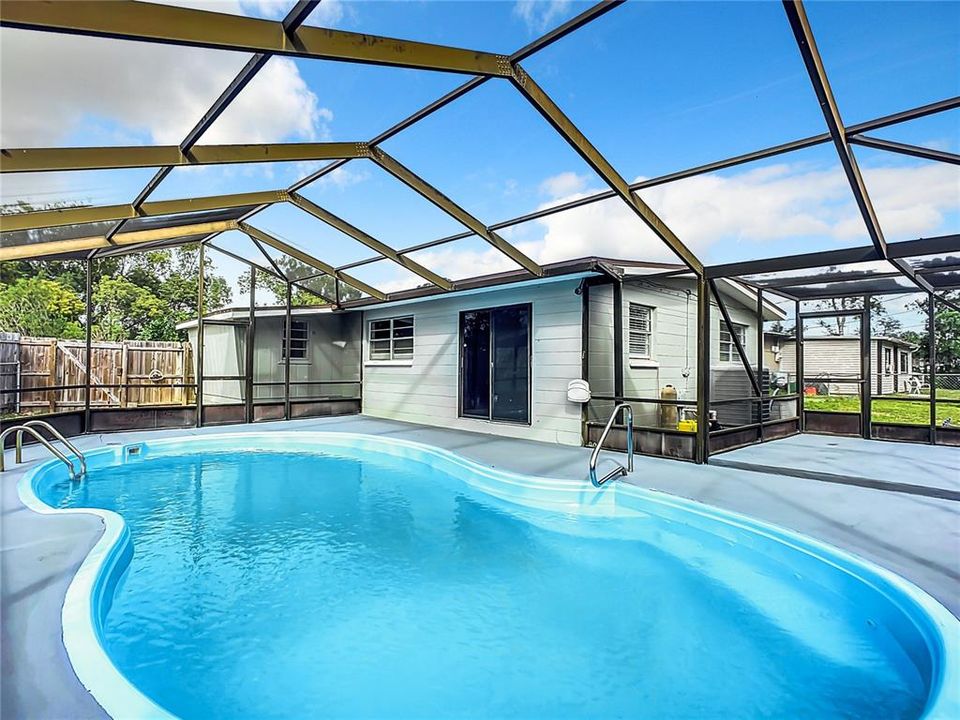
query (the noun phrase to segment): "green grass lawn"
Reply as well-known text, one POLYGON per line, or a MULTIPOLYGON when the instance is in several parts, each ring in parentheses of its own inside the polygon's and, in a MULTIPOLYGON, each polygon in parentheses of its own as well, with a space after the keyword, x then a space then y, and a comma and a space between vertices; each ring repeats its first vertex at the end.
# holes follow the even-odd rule
MULTIPOLYGON (((872 421, 880 423, 895 423, 925 425, 929 423, 929 404, 924 402, 898 401, 895 396, 885 396, 881 399, 874 399, 872 403, 872 421)), ((809 396, 804 398, 804 409, 809 410, 831 412, 860 412, 859 396, 833 396, 809 396)), ((960 425, 960 391, 952 390, 937 390, 937 424, 942 423, 947 417, 952 418, 953 424, 960 425)))

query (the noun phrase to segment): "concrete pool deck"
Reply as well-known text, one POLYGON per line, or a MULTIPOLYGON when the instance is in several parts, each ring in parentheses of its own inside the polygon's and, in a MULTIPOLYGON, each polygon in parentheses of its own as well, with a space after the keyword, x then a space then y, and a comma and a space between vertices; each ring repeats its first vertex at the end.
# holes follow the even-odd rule
MULTIPOLYGON (((756 517, 834 544, 892 570, 920 586, 960 618, 960 503, 951 498, 894 488, 900 482, 923 488, 954 490, 960 489, 960 449, 805 435, 718 455, 711 465, 699 466, 682 462, 637 456, 631 483, 756 517), (869 479, 869 485, 842 482, 848 477, 869 479)), ((0 717, 61 718, 106 717, 74 675, 61 641, 60 612, 65 591, 78 567, 103 530, 96 517, 38 515, 20 504, 15 486, 25 472, 50 456, 30 445, 23 465, 13 466, 13 451, 7 452, 8 470, 0 478, 2 530, 0 539, 0 611, 2 615, 0 717)), ((201 434, 315 430, 383 435, 439 446, 490 466, 527 474, 585 480, 590 450, 355 416, 185 430, 141 431, 83 436, 73 440, 83 450, 107 444, 201 434)))

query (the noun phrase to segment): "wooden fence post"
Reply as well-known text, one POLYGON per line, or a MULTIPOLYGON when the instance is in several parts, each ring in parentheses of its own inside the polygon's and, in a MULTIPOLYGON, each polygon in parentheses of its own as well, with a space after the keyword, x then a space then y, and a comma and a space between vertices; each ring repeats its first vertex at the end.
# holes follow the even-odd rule
MULTIPOLYGON (((49 346, 49 351, 47 371, 47 387, 55 387, 58 385, 56 374, 57 360, 57 339, 51 339, 49 346)), ((48 400, 50 412, 55 412, 57 407, 56 396, 57 390, 48 390, 48 400)))
POLYGON ((126 408, 128 403, 128 379, 127 375, 128 369, 128 345, 125 340, 122 344, 121 356, 120 379, 121 383, 120 394, 120 408, 126 408))

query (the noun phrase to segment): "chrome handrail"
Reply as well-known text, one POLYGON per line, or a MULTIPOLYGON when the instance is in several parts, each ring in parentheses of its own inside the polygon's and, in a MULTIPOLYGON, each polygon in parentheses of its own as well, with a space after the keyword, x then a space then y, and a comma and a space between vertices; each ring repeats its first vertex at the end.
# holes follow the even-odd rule
POLYGON ((625 476, 634 470, 633 418, 632 406, 627 403, 619 403, 615 407, 592 453, 590 461, 590 478, 593 485, 598 488, 614 477, 625 476), (619 465, 601 478, 597 478, 596 470, 598 458, 604 442, 621 410, 626 410, 627 450, 627 466, 619 465))
POLYGON ((66 464, 69 470, 71 480, 76 481, 77 477, 73 463, 65 454, 55 447, 32 427, 28 427, 21 425, 11 427, 0 433, 0 472, 5 471, 3 447, 6 436, 14 432, 18 433, 18 438, 21 433, 26 432, 32 435, 36 440, 50 451, 53 455, 66 464))
MULTIPOLYGON (((36 419, 22 423, 20 427, 24 428, 36 426, 40 427, 46 430, 58 440, 79 459, 81 466, 81 476, 85 475, 87 471, 86 459, 83 453, 76 447, 63 435, 49 423, 42 420, 36 419)), ((22 463, 22 432, 16 434, 16 463, 22 463)))

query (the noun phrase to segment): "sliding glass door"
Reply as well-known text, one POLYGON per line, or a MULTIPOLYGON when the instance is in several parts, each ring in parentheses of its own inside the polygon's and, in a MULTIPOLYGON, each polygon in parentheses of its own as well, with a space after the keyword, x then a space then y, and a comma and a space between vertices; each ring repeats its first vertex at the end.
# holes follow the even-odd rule
POLYGON ((531 307, 527 304, 464 312, 460 316, 461 416, 521 423, 528 423, 530 416, 530 329, 531 307))

